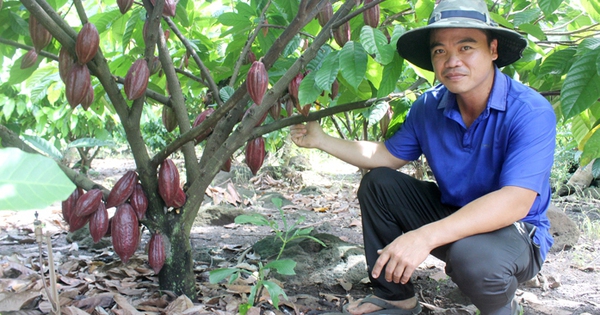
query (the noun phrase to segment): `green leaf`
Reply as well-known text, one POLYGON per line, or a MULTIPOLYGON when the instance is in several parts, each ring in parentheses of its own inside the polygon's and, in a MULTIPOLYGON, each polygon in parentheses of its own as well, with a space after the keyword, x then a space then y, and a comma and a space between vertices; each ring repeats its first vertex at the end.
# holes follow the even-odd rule
POLYGON ((44 58, 38 56, 38 60, 30 67, 25 69, 21 69, 20 66, 23 58, 26 52, 14 63, 14 64, 10 70, 10 77, 8 81, 12 85, 20 83, 24 81, 32 75, 37 69, 40 63, 40 60, 44 58))
POLYGON ((403 59, 398 54, 394 54, 394 58, 393 61, 386 65, 383 70, 383 78, 380 84, 379 89, 377 92, 377 97, 380 98, 384 97, 395 91, 396 85, 399 78, 402 73, 403 67, 403 59))
POLYGON ((340 71, 342 75, 349 84, 355 88, 357 88, 364 79, 367 68, 368 56, 365 50, 361 44, 350 41, 345 44, 340 53, 340 71))
POLYGON ((3 98, 2 103, 2 111, 4 115, 6 121, 10 121, 10 117, 12 114, 16 106, 15 107, 15 103, 14 99, 7 98, 3 98))
POLYGON ((288 298, 286 294, 282 288, 274 282, 268 281, 264 281, 263 284, 269 293, 269 295, 276 309, 278 309, 280 298, 279 300, 279 296, 283 296, 287 301, 288 298))
POLYGON ((559 75, 561 76, 565 74, 571 66, 573 62, 575 54, 577 50, 576 48, 568 48, 555 51, 546 57, 542 63, 539 69, 539 76, 552 75, 559 75))
POLYGON ((114 146, 115 146, 115 142, 109 141, 101 140, 93 138, 81 138, 71 142, 67 145, 67 148, 76 148, 93 147, 114 146))
POLYGON ((528 23, 532 23, 537 19, 541 16, 540 15, 541 11, 539 9, 535 8, 530 8, 530 9, 518 12, 519 13, 514 14, 513 18, 513 22, 515 26, 519 27, 521 24, 528 23))
POLYGON ((247 215, 245 214, 237 216, 234 220, 236 224, 244 224, 248 223, 253 224, 258 226, 262 226, 269 225, 269 222, 266 217, 262 215, 257 213, 252 213, 254 214, 247 215))
POLYGON ((264 268, 273 269, 275 269, 279 274, 286 275, 294 275, 296 274, 294 270, 296 263, 294 260, 290 259, 283 259, 281 260, 277 260, 270 262, 264 266, 264 268))
POLYGON ((546 36, 544 32, 540 27, 540 26, 536 24, 536 25, 528 23, 524 23, 519 25, 519 29, 536 38, 539 40, 546 40, 546 36))
MULTIPOLYGON (((122 36, 123 36, 122 41, 122 47, 124 54, 130 42, 133 35, 133 33, 138 24, 142 20, 139 18, 131 18, 127 20, 127 21, 125 30, 122 36)), ((142 8, 138 8, 133 11, 132 16, 133 17, 139 17, 140 12, 142 12, 141 9, 142 8)))
POLYGON ((434 8, 435 4, 433 0, 418 0, 415 6, 415 10, 417 18, 421 20, 428 19, 432 12, 434 8))
POLYGON ((386 65, 390 63, 393 59, 396 51, 394 46, 388 44, 388 40, 384 34, 379 29, 375 29, 369 26, 364 26, 361 30, 360 36, 360 40, 366 52, 372 55, 375 55, 374 60, 382 64, 386 65))
POLYGON ((55 160, 59 160, 63 158, 62 153, 53 145, 48 141, 38 136, 22 135, 23 139, 25 140, 42 152, 45 153, 55 160))
POLYGON ((76 187, 60 168, 55 161, 46 157, 36 154, 27 153, 15 148, 5 148, 0 150, 0 210, 19 210, 42 209, 50 205, 55 202, 65 200, 73 192, 76 187))
POLYGON ((539 0, 538 2, 541 9, 545 16, 548 16, 552 14, 560 5, 563 1, 564 0, 539 0))
POLYGON ((561 110, 566 119, 570 118, 583 111, 597 101, 600 96, 600 76, 597 70, 596 61, 600 53, 600 49, 595 50, 585 54, 575 61, 568 73, 562 86, 561 101, 561 110))
POLYGON ((227 87, 223 87, 219 92, 219 96, 220 95, 222 101, 225 102, 233 95, 235 91, 232 87, 228 86, 225 86, 227 87))
POLYGON ((222 14, 217 18, 218 22, 224 25, 229 26, 242 27, 246 27, 251 26, 251 22, 250 21, 247 17, 231 12, 226 12, 222 14))
POLYGON ((368 125, 371 126, 378 123, 381 119, 387 112, 390 106, 388 102, 383 101, 379 101, 381 102, 378 102, 374 105, 370 107, 368 112, 367 113, 368 125))
POLYGON ((122 17, 121 11, 117 10, 110 11, 103 13, 98 13, 93 15, 89 17, 89 22, 94 24, 97 29, 99 34, 103 33, 110 28, 115 21, 122 17))
POLYGON ((317 71, 311 71, 308 75, 303 78, 300 85, 298 94, 299 104, 302 106, 307 104, 311 104, 316 101, 319 96, 323 90, 319 89, 315 81, 315 76, 316 78, 317 71))
POLYGON ((214 284, 222 281, 232 275, 240 271, 239 270, 238 268, 219 268, 221 269, 216 269, 209 272, 209 282, 214 284))
POLYGON ((311 70, 311 71, 320 69, 325 58, 332 52, 332 48, 329 46, 322 46, 317 53, 317 56, 309 62, 306 68, 307 70, 311 70))
POLYGON ((337 52, 331 52, 325 59, 321 68, 317 72, 315 78, 316 85, 320 90, 324 90, 331 93, 331 87, 337 76, 339 71, 339 60, 337 52))
POLYGON ((514 27, 515 26, 511 23, 503 16, 494 12, 490 12, 490 16, 492 19, 493 20, 500 25, 510 29, 513 29, 514 27))
POLYGON ((586 142, 584 148, 580 161, 580 165, 584 166, 588 164, 593 160, 600 157, 600 132, 598 132, 598 126, 593 131, 593 133, 586 142))
POLYGON ((585 8, 585 10, 596 22, 600 22, 600 2, 597 0, 580 0, 581 5, 585 8))

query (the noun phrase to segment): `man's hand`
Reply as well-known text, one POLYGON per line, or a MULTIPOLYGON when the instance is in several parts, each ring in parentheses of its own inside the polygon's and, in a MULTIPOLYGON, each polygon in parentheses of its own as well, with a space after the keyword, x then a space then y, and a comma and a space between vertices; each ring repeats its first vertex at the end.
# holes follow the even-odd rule
POLYGON ((421 235, 417 229, 403 234, 397 238, 383 249, 378 251, 379 257, 376 262, 373 269, 372 274, 373 278, 378 278, 385 267, 384 274, 386 281, 390 282, 406 284, 410 279, 412 274, 416 269, 427 257, 432 249, 427 243, 426 238, 421 235))
POLYGON ((325 135, 326 135, 317 121, 312 121, 305 124, 300 124, 294 125, 290 127, 290 135, 292 140, 296 145, 300 147, 313 148, 317 148, 325 135))

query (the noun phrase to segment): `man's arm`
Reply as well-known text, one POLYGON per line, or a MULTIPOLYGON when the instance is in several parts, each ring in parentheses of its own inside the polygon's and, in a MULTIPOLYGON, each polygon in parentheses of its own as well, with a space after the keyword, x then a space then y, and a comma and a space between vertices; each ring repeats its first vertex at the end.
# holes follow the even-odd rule
POLYGON ((537 195, 536 191, 514 186, 507 186, 485 195, 464 206, 453 214, 441 220, 433 222, 415 230, 406 233, 400 236, 382 250, 373 270, 373 277, 378 278, 383 270, 386 280, 398 283, 406 283, 419 264, 424 261, 432 250, 438 247, 472 235, 494 231, 510 225, 526 216, 537 195))
POLYGON ((292 141, 297 145, 301 147, 312 148, 317 148, 343 161, 360 168, 369 169, 377 167, 389 167, 393 169, 397 169, 407 164, 407 161, 397 158, 391 154, 382 142, 362 141, 350 141, 330 136, 325 133, 317 122, 313 121, 303 125, 295 125, 291 127, 290 131, 292 141))

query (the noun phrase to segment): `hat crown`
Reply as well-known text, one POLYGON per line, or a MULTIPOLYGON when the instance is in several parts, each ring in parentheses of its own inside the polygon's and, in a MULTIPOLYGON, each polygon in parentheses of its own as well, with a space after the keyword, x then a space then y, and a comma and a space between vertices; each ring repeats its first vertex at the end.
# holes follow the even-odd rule
POLYGON ((470 24, 473 23, 482 23, 491 26, 498 26, 491 18, 485 2, 481 0, 441 0, 435 7, 430 17, 428 24, 430 25, 442 21, 455 21, 456 23, 465 22, 470 24))

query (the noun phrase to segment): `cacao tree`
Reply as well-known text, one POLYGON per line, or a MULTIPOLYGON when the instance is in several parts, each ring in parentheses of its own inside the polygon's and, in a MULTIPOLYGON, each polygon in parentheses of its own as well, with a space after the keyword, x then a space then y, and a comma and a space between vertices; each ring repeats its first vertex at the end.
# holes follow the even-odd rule
MULTIPOLYGON (((403 61, 395 51, 397 38, 406 30, 426 24, 435 0, 383 1, 275 0, 151 1, 7 0, 0 9, 0 61, 1 145, 37 152, 22 139, 29 131, 54 143, 72 139, 72 128, 95 120, 103 123, 87 130, 85 136, 107 139, 120 129, 137 166, 112 187, 103 187, 65 165, 61 169, 79 188, 62 204, 72 231, 94 219, 94 238, 111 233, 115 249, 125 264, 138 246, 139 223, 152 232, 150 265, 158 273, 161 289, 194 297, 195 291, 190 231, 207 189, 215 175, 228 164, 235 153, 245 149, 245 159, 254 174, 262 166, 265 154, 265 135, 296 123, 323 118, 324 124, 346 138, 376 139, 397 129, 410 105, 423 90, 435 84, 434 76, 403 61), (144 124, 157 122, 174 137, 154 153, 148 150, 150 139, 142 132, 144 124), (170 159, 178 151, 185 161, 181 170, 170 159), (104 215, 107 206, 117 208, 112 220, 104 215)), ((600 8, 595 0, 566 1, 554 0, 488 2, 493 18, 503 26, 522 32, 530 42, 522 60, 502 70, 550 97, 564 123, 572 124, 586 161, 600 155, 600 134, 596 135, 600 89, 600 41, 599 34, 600 8)))

